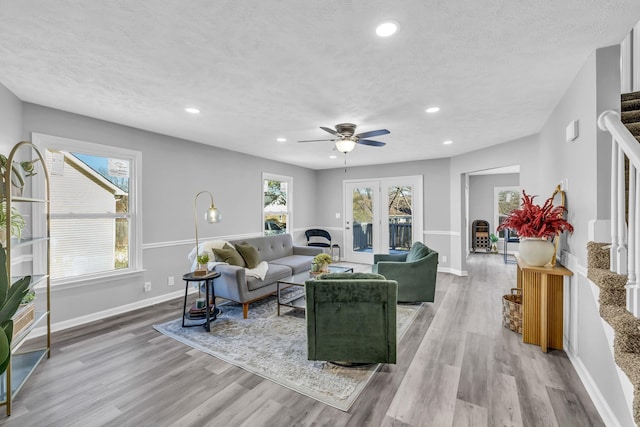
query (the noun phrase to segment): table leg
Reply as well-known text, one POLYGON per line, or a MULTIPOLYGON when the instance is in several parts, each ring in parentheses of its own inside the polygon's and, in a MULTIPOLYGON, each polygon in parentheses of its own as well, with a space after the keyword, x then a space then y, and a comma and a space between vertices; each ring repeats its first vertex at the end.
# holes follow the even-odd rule
POLYGON ((548 274, 541 274, 541 290, 540 313, 540 344, 542 351, 546 353, 549 350, 547 349, 549 340, 548 339, 548 274))
POLYGON ((182 317, 182 327, 185 327, 185 317, 187 301, 187 295, 188 291, 189 283, 188 281, 185 281, 185 291, 183 308, 182 317))
POLYGON ((205 318, 206 320, 204 324, 204 327, 207 332, 210 332, 210 306, 209 285, 209 280, 205 280, 205 288, 206 286, 205 293, 205 302, 206 306, 205 313, 205 318))
POLYGON ((277 301, 277 316, 280 316, 280 283, 281 282, 277 281, 277 289, 276 293, 277 301))

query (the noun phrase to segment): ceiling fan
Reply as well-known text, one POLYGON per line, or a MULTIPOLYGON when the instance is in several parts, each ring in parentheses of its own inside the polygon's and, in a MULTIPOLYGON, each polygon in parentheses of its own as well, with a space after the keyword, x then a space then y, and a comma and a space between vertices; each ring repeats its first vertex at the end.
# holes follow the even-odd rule
POLYGON ((327 127, 319 127, 323 130, 333 135, 335 137, 331 139, 305 140, 297 142, 312 142, 331 141, 335 142, 335 149, 345 154, 353 150, 357 144, 368 145, 370 146, 381 147, 387 143, 371 140, 366 138, 389 134, 390 130, 382 129, 355 134, 356 125, 352 123, 342 123, 336 125, 334 130, 327 127))

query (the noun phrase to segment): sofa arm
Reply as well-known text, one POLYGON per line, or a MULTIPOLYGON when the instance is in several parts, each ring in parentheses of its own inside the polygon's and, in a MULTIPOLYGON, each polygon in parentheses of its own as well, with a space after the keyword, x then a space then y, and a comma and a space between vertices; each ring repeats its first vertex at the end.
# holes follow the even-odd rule
POLYGON ((405 254, 374 254, 374 264, 376 264, 381 261, 403 262, 405 262, 407 256, 406 252, 405 254))
POLYGON ((221 276, 214 280, 214 290, 216 296, 239 302, 242 302, 244 296, 248 292, 245 268, 237 266, 225 264, 220 264, 215 267, 215 271, 220 272, 221 276))
POLYGON ((293 245, 293 254, 296 255, 301 255, 314 256, 324 252, 322 247, 308 246, 297 245, 293 245))

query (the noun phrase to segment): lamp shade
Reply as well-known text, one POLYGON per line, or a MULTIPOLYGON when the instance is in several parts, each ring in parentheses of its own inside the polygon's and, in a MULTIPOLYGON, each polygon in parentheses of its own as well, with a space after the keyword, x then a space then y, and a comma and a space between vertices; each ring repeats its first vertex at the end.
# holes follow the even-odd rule
POLYGON ((347 153, 351 151, 355 148, 356 142, 352 139, 347 137, 343 139, 336 141, 335 145, 338 150, 339 151, 343 153, 347 153))
POLYGON ((216 207, 212 205, 205 213, 205 221, 208 223, 216 223, 220 221, 221 219, 221 215, 217 208, 216 207))

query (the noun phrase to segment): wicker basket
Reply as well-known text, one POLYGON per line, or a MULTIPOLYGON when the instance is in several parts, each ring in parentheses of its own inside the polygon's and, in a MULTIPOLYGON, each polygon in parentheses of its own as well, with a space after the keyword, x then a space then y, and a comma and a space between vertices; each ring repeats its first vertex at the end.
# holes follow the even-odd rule
POLYGON ((34 303, 31 303, 24 306, 20 306, 17 312, 13 318, 13 336, 14 338, 18 335, 25 329, 32 324, 35 319, 34 303))
POLYGON ((503 326, 522 335, 522 300, 521 289, 517 288, 511 288, 511 294, 504 295, 502 300, 503 306, 503 326))

